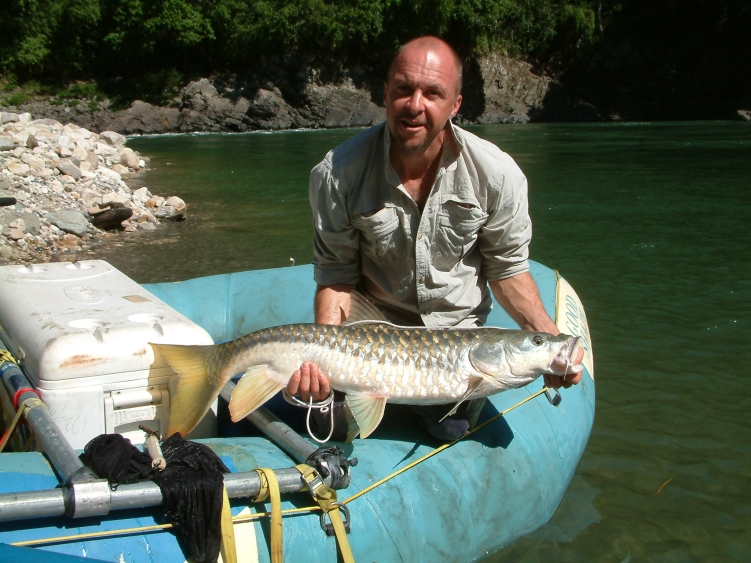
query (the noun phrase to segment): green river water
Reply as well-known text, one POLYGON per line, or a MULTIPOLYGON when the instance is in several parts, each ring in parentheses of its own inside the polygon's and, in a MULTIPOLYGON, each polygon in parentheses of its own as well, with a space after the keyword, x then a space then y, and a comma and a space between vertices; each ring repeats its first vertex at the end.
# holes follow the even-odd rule
MULTIPOLYGON (((575 286, 587 311, 594 346, 597 388, 597 413, 591 438, 569 490, 551 523, 488 558, 493 562, 651 561, 658 562, 751 561, 751 386, 747 382, 751 357, 751 123, 707 123, 549 124, 471 127, 472 131, 498 145, 514 157, 529 178, 531 213, 535 231, 530 257, 560 271, 575 286)), ((154 194, 180 196, 189 204, 189 221, 168 226, 99 255, 140 282, 168 281, 239 270, 278 267, 311 262, 312 230, 307 200, 308 172, 328 150, 358 131, 341 130, 219 135, 164 136, 129 140, 129 145, 152 159, 144 181, 154 194)))

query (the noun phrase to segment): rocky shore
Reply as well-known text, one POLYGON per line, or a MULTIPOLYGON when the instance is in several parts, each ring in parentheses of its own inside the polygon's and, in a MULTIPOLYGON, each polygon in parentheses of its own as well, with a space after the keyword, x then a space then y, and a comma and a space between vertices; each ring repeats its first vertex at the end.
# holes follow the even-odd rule
POLYGON ((51 118, 34 119, 30 113, 0 112, 0 258, 0 264, 24 264, 57 261, 74 261, 91 255, 97 247, 130 233, 156 230, 161 222, 183 220, 186 216, 186 205, 180 198, 154 195, 139 182, 149 160, 125 145, 126 137, 114 131, 94 132, 72 123, 63 124, 51 118))
MULTIPOLYGON (((285 68, 281 65, 272 65, 245 76, 234 75, 203 78, 186 84, 164 107, 139 100, 134 101, 129 108, 113 111, 108 100, 83 99, 71 100, 38 97, 18 107, 0 109, 4 111, 25 112, 67 123, 74 123, 93 132, 113 131, 126 135, 201 132, 236 132, 312 128, 367 127, 385 119, 385 110, 382 105, 382 79, 372 68, 339 69, 333 73, 305 66, 285 68)), ((464 102, 458 118, 459 123, 524 123, 530 121, 591 121, 603 119, 594 106, 576 98, 567 97, 557 82, 550 77, 537 73, 530 63, 491 53, 465 69, 464 102)))

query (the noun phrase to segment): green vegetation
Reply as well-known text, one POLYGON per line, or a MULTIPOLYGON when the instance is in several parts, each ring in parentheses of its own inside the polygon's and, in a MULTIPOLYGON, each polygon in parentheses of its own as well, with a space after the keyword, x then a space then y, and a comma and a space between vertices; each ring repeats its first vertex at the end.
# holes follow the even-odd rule
POLYGON ((751 27, 751 4, 746 0, 631 0, 363 0, 4 0, 0 16, 0 72, 6 84, 26 84, 31 80, 40 80, 51 95, 74 81, 85 81, 57 93, 61 97, 108 98, 119 108, 136 98, 165 104, 189 79, 224 72, 248 73, 263 67, 297 69, 304 64, 321 67, 362 66, 380 78, 396 46, 422 33, 439 35, 450 41, 467 61, 492 50, 523 58, 558 75, 578 66, 580 77, 592 71, 592 61, 613 60, 620 64, 630 57, 628 64, 654 66, 657 81, 673 66, 700 71, 743 92, 751 90, 742 75, 731 72, 730 65, 751 67, 751 47, 746 35, 751 27))
POLYGON ((220 70, 242 70, 264 58, 306 58, 366 63, 415 35, 430 33, 449 37, 466 56, 491 49, 543 58, 555 41, 573 44, 590 41, 594 36, 595 5, 589 0, 345 0, 6 0, 0 18, 0 70, 27 79, 36 77, 63 82, 82 78, 113 79, 168 71, 186 74, 220 70))

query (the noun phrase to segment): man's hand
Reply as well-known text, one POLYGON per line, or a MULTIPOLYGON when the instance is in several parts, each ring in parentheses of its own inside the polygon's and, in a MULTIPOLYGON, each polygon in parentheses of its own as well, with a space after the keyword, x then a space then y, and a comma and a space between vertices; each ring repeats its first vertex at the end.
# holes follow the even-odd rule
MULTIPOLYGON (((523 330, 539 331, 557 335, 561 332, 546 312, 540 298, 537 286, 529 271, 518 275, 500 280, 490 281, 489 284, 496 299, 523 330)), ((544 374, 545 386, 557 389, 561 387, 568 388, 578 383, 581 379, 581 372, 568 374, 565 377, 551 374, 544 374)), ((581 347, 572 362, 573 366, 582 363, 585 351, 581 347)))
MULTIPOLYGON (((329 286, 319 286, 316 293, 314 306, 316 323, 337 325, 344 321, 349 313, 350 301, 350 293, 355 289, 355 285, 341 284, 329 286)), ((319 370, 318 366, 311 362, 304 362, 300 369, 294 372, 286 388, 287 392, 291 395, 299 395, 303 401, 308 402, 312 394, 314 403, 327 399, 331 391, 327 375, 319 370)))
MULTIPOLYGON (((551 374, 544 374, 545 386, 557 389, 561 387, 568 388, 579 383, 582 376, 582 372, 576 373, 567 373, 565 377, 551 374)), ((584 349, 580 347, 576 357, 572 361, 572 365, 579 365, 583 361, 584 355, 584 349)))
POLYGON ((324 400, 329 396, 331 391, 328 379, 319 369, 317 365, 311 362, 304 362, 299 370, 295 371, 290 380, 287 387, 287 392, 292 395, 298 395, 303 401, 308 402, 312 396, 313 402, 320 402, 324 400))

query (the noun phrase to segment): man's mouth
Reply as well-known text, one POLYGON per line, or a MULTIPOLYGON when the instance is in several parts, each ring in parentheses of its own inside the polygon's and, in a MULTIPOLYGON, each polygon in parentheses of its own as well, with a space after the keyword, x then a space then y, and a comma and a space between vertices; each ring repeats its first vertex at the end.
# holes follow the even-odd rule
POLYGON ((401 123, 404 128, 410 131, 416 131, 425 127, 424 123, 401 119, 401 123))

